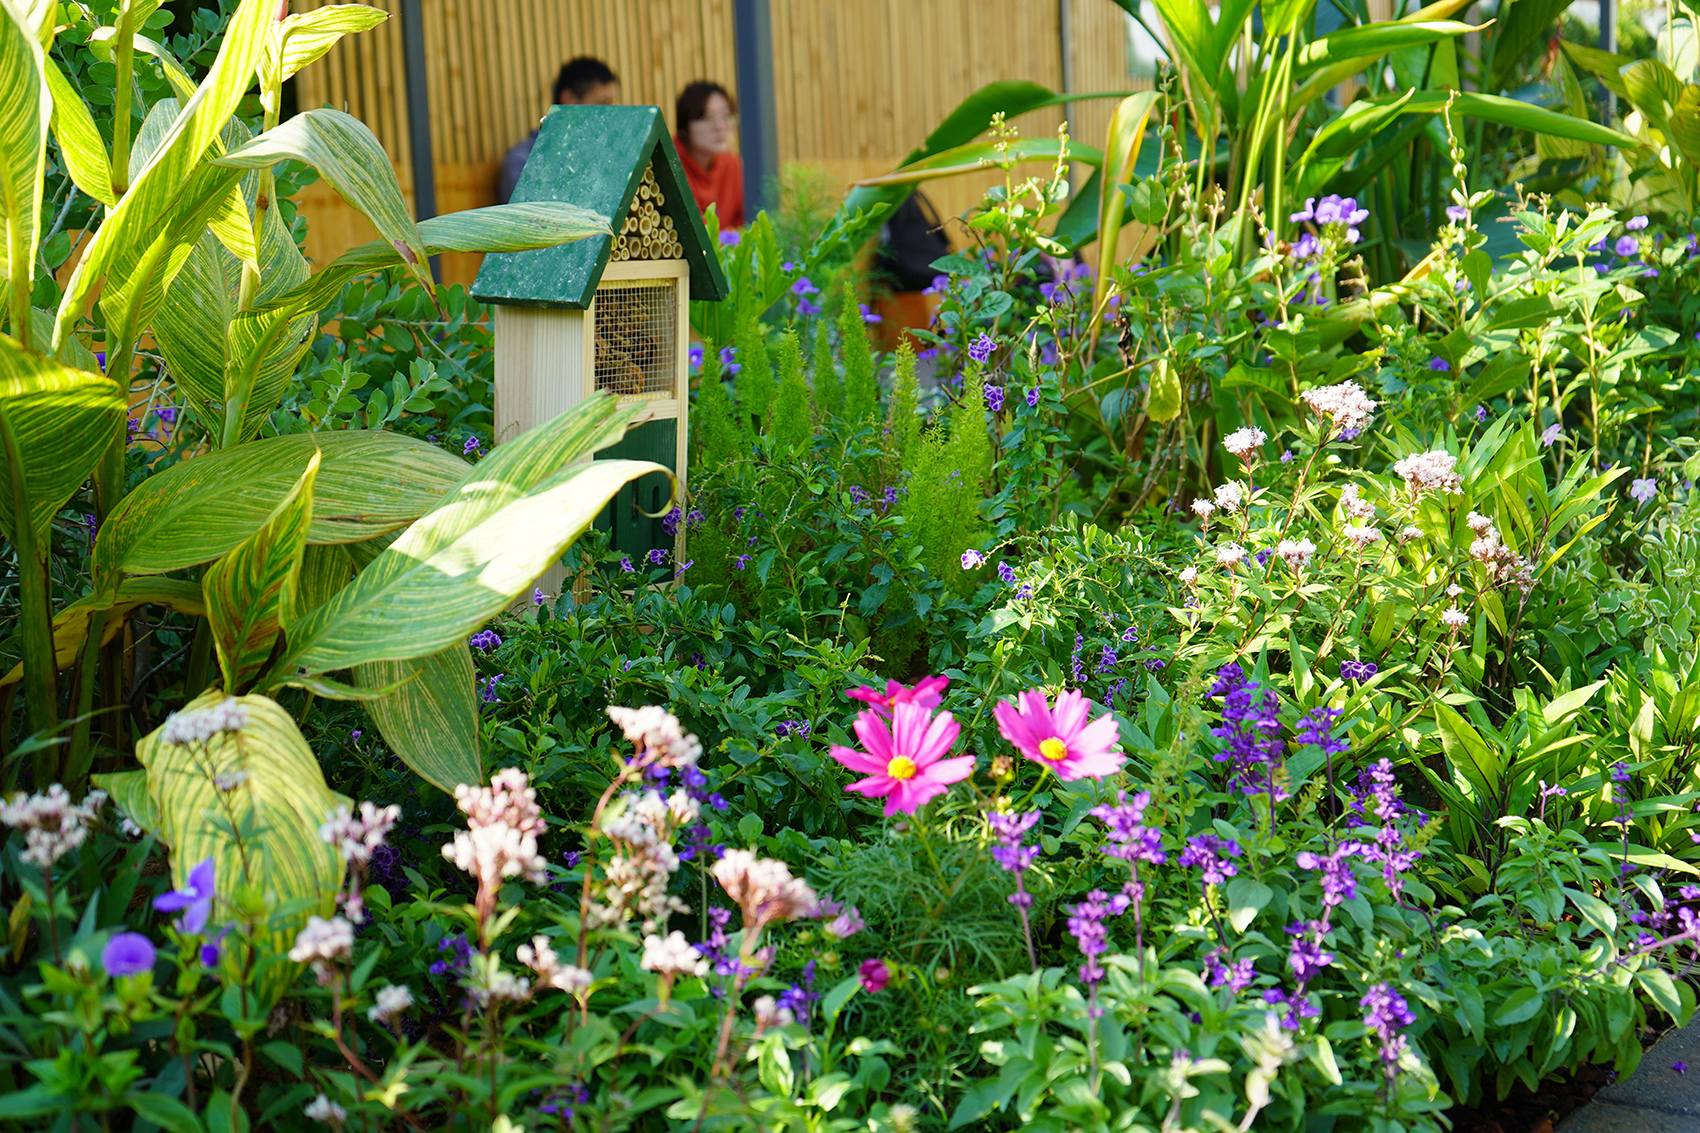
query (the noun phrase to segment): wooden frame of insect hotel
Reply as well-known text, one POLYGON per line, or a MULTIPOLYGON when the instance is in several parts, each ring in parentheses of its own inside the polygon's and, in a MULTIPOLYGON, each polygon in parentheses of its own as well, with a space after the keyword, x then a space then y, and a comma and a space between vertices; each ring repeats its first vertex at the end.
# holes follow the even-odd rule
MULTIPOLYGON (((639 106, 555 106, 545 117, 511 202, 564 201, 610 218, 613 233, 551 248, 486 255, 471 291, 475 299, 493 306, 495 349, 495 440, 498 444, 556 416, 600 389, 645 406, 622 442, 598 453, 597 457, 651 460, 673 471, 682 499, 687 480, 689 301, 724 298, 729 290, 659 109, 639 106)), ((685 524, 668 536, 661 517, 671 489, 665 476, 653 473, 624 487, 595 526, 610 533, 612 547, 635 560, 658 547, 683 562, 685 524)), ((558 592, 563 574, 557 566, 540 583, 546 592, 558 592)))

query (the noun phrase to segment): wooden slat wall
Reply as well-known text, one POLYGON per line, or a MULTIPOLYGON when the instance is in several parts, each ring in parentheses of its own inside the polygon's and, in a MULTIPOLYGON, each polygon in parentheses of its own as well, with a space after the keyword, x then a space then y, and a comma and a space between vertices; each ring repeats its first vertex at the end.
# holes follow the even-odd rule
MULTIPOLYGON (((842 184, 890 170, 972 90, 998 79, 1023 78, 1059 90, 1062 78, 1057 3, 1047 0, 772 0, 780 160, 817 166, 842 184)), ((711 77, 736 93, 731 0, 424 0, 437 201, 441 213, 493 203, 498 168, 506 149, 536 126, 560 63, 578 53, 601 57, 621 76, 620 101, 660 105, 671 121, 676 92, 693 79, 711 77)), ((366 0, 392 14, 383 26, 347 40, 295 79, 298 106, 343 108, 368 123, 394 160, 404 191, 412 196, 399 0, 366 0)), ((1075 90, 1133 89, 1144 84, 1128 79, 1126 18, 1110 0, 1073 0, 1072 58, 1075 90)), ((309 253, 320 263, 376 234, 323 184, 300 195, 309 226, 309 253)), ((945 215, 960 214, 976 202, 993 179, 988 173, 934 183, 926 189, 945 215)), ((1074 104, 1074 137, 1101 147, 1114 102, 1097 100, 1074 104)), ((1024 116, 1017 124, 1025 136, 1053 135, 1062 119, 1060 108, 1024 116)), ((445 280, 470 283, 479 257, 451 256, 444 263, 445 280)), ((335 0, 297 0, 298 11, 335 0)))

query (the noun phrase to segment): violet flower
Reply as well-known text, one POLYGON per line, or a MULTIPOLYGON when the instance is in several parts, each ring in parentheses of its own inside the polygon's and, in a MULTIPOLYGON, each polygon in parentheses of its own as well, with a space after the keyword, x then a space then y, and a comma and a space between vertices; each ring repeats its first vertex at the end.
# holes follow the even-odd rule
POLYGON ((1026 846, 1024 841, 1027 834, 1039 821, 1042 815, 1038 810, 1021 814, 988 813, 988 822, 997 844, 992 848, 992 856, 999 866, 1014 875, 1016 890, 1007 900, 1017 909, 1022 925, 1031 967, 1037 971, 1036 951, 1033 942, 1028 911, 1034 900, 1025 888, 1023 876, 1041 854, 1038 846, 1026 846))

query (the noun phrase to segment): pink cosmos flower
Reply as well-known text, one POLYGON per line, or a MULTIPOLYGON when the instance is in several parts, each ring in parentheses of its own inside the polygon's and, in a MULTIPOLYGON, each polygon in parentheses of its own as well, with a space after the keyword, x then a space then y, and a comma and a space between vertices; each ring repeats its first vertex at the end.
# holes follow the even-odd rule
POLYGON ((929 709, 909 700, 893 704, 893 718, 889 726, 876 710, 865 710, 857 715, 853 728, 867 752, 835 745, 829 750, 833 758, 852 770, 866 773, 867 777, 848 785, 846 790, 886 800, 885 814, 914 813, 918 808, 973 772, 975 758, 971 755, 944 759, 961 731, 949 711, 934 716, 929 709))
POLYGON ((1054 709, 1048 706, 1043 689, 1030 689, 1020 693, 1015 703, 1000 701, 993 710, 1001 735, 1030 759, 1055 772, 1060 779, 1102 778, 1118 770, 1127 758, 1118 752, 1119 732, 1113 717, 1107 714, 1088 722, 1092 702, 1073 689, 1059 692, 1054 709))
POLYGON ((847 691, 845 695, 850 698, 866 702, 882 717, 890 718, 895 704, 912 703, 929 710, 938 708, 942 701, 942 694, 950 682, 946 676, 931 676, 923 679, 911 688, 893 680, 889 681, 883 693, 871 686, 863 686, 847 691))
POLYGON ((883 959, 872 958, 863 962, 858 971, 859 979, 864 990, 871 993, 883 991, 890 981, 893 974, 891 968, 883 959))

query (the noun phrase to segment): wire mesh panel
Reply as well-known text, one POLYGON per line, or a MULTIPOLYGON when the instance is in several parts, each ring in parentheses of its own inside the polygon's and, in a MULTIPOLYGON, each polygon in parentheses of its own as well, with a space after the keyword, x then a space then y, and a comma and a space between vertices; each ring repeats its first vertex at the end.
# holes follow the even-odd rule
POLYGON ((595 387, 623 397, 672 397, 675 392, 675 370, 677 363, 677 279, 603 281, 593 304, 595 387))

